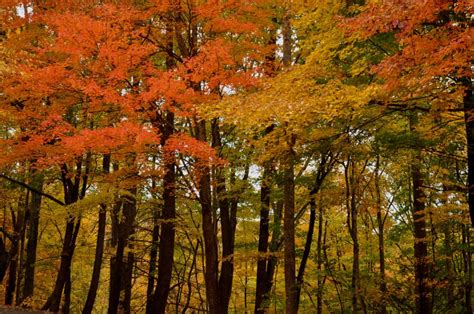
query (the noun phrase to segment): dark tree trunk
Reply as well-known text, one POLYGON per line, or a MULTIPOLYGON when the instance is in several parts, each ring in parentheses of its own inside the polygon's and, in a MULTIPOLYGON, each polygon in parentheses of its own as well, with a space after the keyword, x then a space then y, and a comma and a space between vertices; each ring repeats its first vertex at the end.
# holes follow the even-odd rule
POLYGON ((469 210, 471 221, 471 226, 474 226, 474 98, 472 88, 472 83, 470 78, 465 80, 466 88, 464 98, 464 108, 465 126, 467 142, 467 155, 468 177, 468 200, 469 210))
POLYGON ((297 285, 297 296, 296 294, 297 302, 297 309, 299 306, 301 291, 302 287, 304 283, 304 274, 306 266, 307 260, 308 260, 312 242, 316 217, 316 204, 313 196, 310 202, 310 216, 308 230, 303 254, 298 271, 298 274, 296 279, 297 285))
POLYGON ((110 264, 110 275, 109 296, 108 313, 113 314, 118 313, 120 294, 122 287, 121 282, 122 282, 121 278, 124 277, 123 268, 122 264, 123 264, 125 244, 119 235, 117 242, 115 256, 111 257, 110 264))
POLYGON ((443 228, 443 232, 445 236, 444 243, 444 248, 446 252, 445 266, 447 275, 446 277, 447 285, 446 290, 447 288, 447 308, 453 308, 455 300, 454 296, 455 286, 455 274, 453 268, 453 252, 452 243, 453 239, 451 233, 451 223, 448 219, 448 221, 444 222, 443 228))
MULTIPOLYGON (((414 152, 414 156, 411 167, 411 175, 413 190, 413 211, 414 235, 415 239, 414 246, 415 268, 415 287, 416 309, 416 313, 432 313, 431 302, 431 295, 429 285, 429 260, 427 244, 426 231, 425 201, 426 197, 423 190, 423 179, 420 167, 422 162, 420 149, 418 147, 414 152)), ((410 118, 410 130, 414 132, 414 118, 410 118)))
POLYGON ((22 300, 22 287, 23 277, 25 265, 24 258, 24 254, 26 227, 27 224, 26 219, 26 213, 29 207, 29 195, 30 191, 28 190, 26 193, 26 203, 24 208, 23 219, 23 224, 19 238, 20 243, 19 244, 19 261, 17 274, 16 285, 15 297, 16 299, 15 304, 17 305, 21 304, 22 300))
MULTIPOLYGON (((96 297, 99 284, 102 264, 104 248, 104 244, 106 227, 106 205, 102 203, 99 210, 98 225, 96 247, 94 263, 91 281, 87 297, 82 313, 85 314, 92 313, 96 297)), ((105 154, 103 158, 102 170, 104 175, 109 174, 110 170, 110 154, 105 154)))
MULTIPOLYGON (((161 235, 159 235, 159 230, 158 225, 154 225, 153 235, 154 241, 157 241, 159 236, 158 252, 156 252, 157 245, 156 242, 152 242, 152 251, 150 255, 150 265, 149 263, 150 274, 148 286, 152 297, 147 301, 146 314, 156 313, 160 314, 165 313, 170 289, 174 260, 175 234, 176 202, 176 171, 175 160, 173 151, 168 151, 167 144, 168 140, 173 136, 175 125, 175 117, 173 111, 168 111, 159 117, 160 121, 155 120, 155 124, 160 131, 163 154, 164 173, 163 182, 163 207, 161 213, 162 224, 161 225, 161 235), (158 253, 158 274, 156 287, 153 291, 154 282, 153 273, 155 268, 156 258, 158 253)), ((166 25, 166 44, 169 51, 173 51, 174 46, 173 33, 173 25, 170 23, 166 25)), ((166 59, 166 66, 168 70, 172 70, 175 66, 175 61, 170 55, 166 59)), ((179 11, 179 2, 172 2, 173 10, 179 11)))
POLYGON ((323 223, 323 208, 319 205, 320 209, 318 213, 318 227, 317 250, 317 270, 318 274, 317 279, 317 314, 322 314, 323 292, 324 280, 322 275, 323 255, 323 251, 325 243, 323 243, 323 228, 324 230, 323 223))
POLYGON ((18 270, 18 261, 22 239, 22 234, 24 234, 25 226, 25 217, 26 207, 28 204, 28 200, 23 197, 29 198, 29 194, 27 190, 24 190, 25 194, 20 196, 20 199, 18 203, 18 215, 15 216, 13 209, 11 213, 14 231, 13 235, 12 244, 10 251, 10 259, 9 272, 6 289, 5 296, 5 305, 12 305, 14 300, 14 296, 16 289, 17 279, 19 271, 18 270))
POLYGON ((153 295, 155 283, 156 270, 156 266, 158 254, 159 229, 158 220, 158 213, 159 212, 155 211, 154 216, 154 224, 152 234, 152 243, 150 253, 149 268, 148 275, 147 290, 147 294, 146 313, 153 313, 154 304, 153 303, 153 295))
POLYGON ((358 200, 359 178, 363 173, 356 173, 356 162, 354 161, 352 156, 349 156, 345 170, 346 199, 347 217, 347 225, 352 241, 353 256, 352 265, 352 269, 351 288, 352 296, 351 300, 353 313, 357 313, 361 309, 365 314, 366 312, 365 302, 361 293, 360 280, 360 249, 358 229, 358 200))
POLYGON ((296 272, 295 233, 295 223, 294 219, 295 203, 294 164, 294 153, 292 148, 292 144, 289 144, 289 150, 286 154, 283 165, 284 169, 284 218, 283 233, 284 255, 284 267, 285 287, 286 313, 290 314, 297 313, 297 292, 295 270, 296 272))
POLYGON ((376 195, 377 217, 377 230, 378 242, 379 258, 379 262, 380 270, 379 268, 380 282, 380 289, 382 296, 381 302, 379 308, 380 313, 383 314, 387 313, 386 306, 386 298, 387 288, 385 276, 385 260, 384 237, 384 229, 385 217, 382 211, 382 201, 380 185, 380 157, 381 156, 377 155, 375 173, 375 191, 376 195))
POLYGON ((119 311, 127 314, 131 313, 131 307, 132 287, 133 275, 133 271, 135 260, 135 254, 130 250, 127 255, 126 263, 124 271, 125 274, 122 279, 123 279, 124 295, 123 301, 120 302, 119 311))
MULTIPOLYGON (((39 217, 42 198, 39 194, 32 192, 28 210, 29 214, 27 236, 28 239, 26 249, 25 276, 22 297, 22 301, 27 298, 33 296, 34 286, 36 255, 38 236, 39 217)), ((31 186, 41 192, 43 189, 43 177, 41 174, 33 173, 32 178, 31 186)))
POLYGON ((464 274, 464 301, 465 309, 466 313, 473 313, 472 300, 472 253, 469 248, 471 247, 471 240, 470 229, 467 225, 462 225, 462 241, 463 247, 467 248, 469 249, 462 249, 464 274))
MULTIPOLYGON (((130 308, 129 303, 130 299, 126 297, 129 293, 132 271, 134 260, 134 254, 128 254, 125 260, 125 249, 129 243, 134 227, 136 212, 136 201, 135 196, 137 192, 137 187, 127 188, 129 195, 122 195, 118 201, 121 206, 122 213, 121 218, 117 227, 117 243, 115 256, 111 257, 111 271, 109 295, 109 303, 108 314, 116 314, 119 310, 127 313, 130 308), (121 291, 123 291, 124 299, 121 300, 121 291)), ((135 160, 135 156, 129 157, 129 166, 134 167, 135 160)), ((132 170, 133 176, 136 175, 135 170, 132 170)))
POLYGON ((313 239, 314 228, 316 219, 316 203, 315 196, 320 190, 325 179, 328 174, 332 169, 334 163, 334 159, 331 152, 327 151, 321 155, 320 163, 316 172, 316 176, 314 185, 310 192, 310 215, 309 226, 307 235, 303 254, 298 271, 298 274, 296 279, 297 283, 297 307, 299 306, 301 290, 304 283, 304 274, 306 266, 307 261, 309 257, 310 252, 313 239))
POLYGON ((66 278, 66 280, 64 288, 64 300, 63 305, 61 311, 61 313, 65 314, 69 314, 70 310, 71 298, 71 288, 72 290, 71 283, 71 278, 70 267, 69 269, 66 278))
POLYGON ((279 250, 282 228, 283 206, 283 201, 279 200, 276 204, 274 210, 274 214, 272 228, 272 239, 269 246, 269 250, 270 256, 266 262, 266 270, 264 278, 262 279, 263 283, 262 292, 262 300, 260 308, 258 313, 266 313, 270 304, 270 293, 272 289, 274 277, 278 260, 277 256, 274 254, 279 250))
MULTIPOLYGON (((272 176, 273 169, 270 162, 265 162, 263 172, 261 183, 260 196, 260 222, 259 231, 258 250, 259 254, 267 254, 269 242, 269 220, 270 200, 272 176)), ((268 285, 267 280, 267 273, 268 257, 263 257, 259 256, 257 263, 256 293, 255 306, 255 313, 264 314, 266 306, 265 301, 269 298, 264 294, 269 292, 264 288, 268 285)))
POLYGON ((360 291, 360 272, 359 255, 360 251, 358 237, 358 213, 356 201, 355 185, 354 180, 354 165, 350 166, 351 175, 350 176, 350 182, 347 188, 350 189, 350 197, 349 195, 350 203, 349 207, 350 227, 350 233, 353 243, 353 250, 352 273, 351 287, 352 291, 352 308, 354 313, 359 312, 358 299, 360 291))
MULTIPOLYGON (((80 217, 75 217, 70 213, 66 225, 66 229, 64 237, 59 270, 56 279, 53 291, 42 308, 42 310, 48 310, 52 312, 58 312, 59 310, 62 297, 65 286, 70 280, 72 260, 76 244, 78 233, 80 229, 80 217)), ((85 164, 85 170, 84 175, 82 170, 83 164, 83 158, 79 157, 76 161, 76 167, 73 179, 69 177, 68 166, 64 164, 61 168, 61 175, 64 193, 65 205, 70 205, 85 197, 91 159, 91 155, 88 153, 85 164)), ((63 311, 69 311, 69 303, 71 290, 69 286, 66 290, 65 301, 63 311)))
MULTIPOLYGON (((205 274, 206 298, 209 312, 212 314, 220 314, 220 304, 218 286, 218 259, 217 236, 215 232, 214 224, 211 188, 210 168, 205 165, 200 168, 199 189, 199 195, 202 212, 202 224, 204 241, 205 261, 205 274)), ((206 122, 203 120, 198 122, 196 129, 197 138, 203 142, 207 141, 206 128, 206 122)))
POLYGON ((175 185, 176 178, 175 161, 173 156, 174 152, 167 152, 166 143, 169 138, 174 134, 174 115, 171 111, 166 114, 165 122, 161 129, 161 144, 165 153, 163 157, 164 161, 165 174, 163 180, 163 196, 164 204, 161 216, 162 221, 161 228, 161 233, 159 245, 158 268, 158 274, 157 285, 153 297, 153 303, 149 313, 165 313, 170 286, 173 267, 173 261, 175 241, 175 229, 174 220, 176 217, 176 190, 175 185))
MULTIPOLYGON (((218 286, 220 305, 219 313, 228 313, 228 306, 232 291, 232 287, 234 268, 233 260, 236 223, 236 214, 239 196, 230 197, 227 193, 225 176, 222 169, 216 169, 216 182, 217 204, 219 208, 219 212, 221 224, 222 244, 221 270, 218 280, 218 286)), ((214 119, 211 123, 212 142, 212 146, 222 158, 222 143, 218 119, 214 119)), ((231 184, 235 183, 235 175, 231 175, 231 184)))

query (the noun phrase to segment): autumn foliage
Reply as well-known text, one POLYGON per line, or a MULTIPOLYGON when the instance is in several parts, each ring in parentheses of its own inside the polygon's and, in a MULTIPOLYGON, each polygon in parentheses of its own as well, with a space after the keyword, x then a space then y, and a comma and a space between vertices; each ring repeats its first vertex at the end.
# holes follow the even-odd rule
POLYGON ((306 313, 345 312, 472 312, 472 222, 474 218, 473 18, 474 4, 470 0, 382 1, 315 0, 303 1, 255 0, 143 0, 109 1, 75 0, 28 1, 0 0, 0 208, 0 275, 4 304, 68 313, 268 312, 306 313))

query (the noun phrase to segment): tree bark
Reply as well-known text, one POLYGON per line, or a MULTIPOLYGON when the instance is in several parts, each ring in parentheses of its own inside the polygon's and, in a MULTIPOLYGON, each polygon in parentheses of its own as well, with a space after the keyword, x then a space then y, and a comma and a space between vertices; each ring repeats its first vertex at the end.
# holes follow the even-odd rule
POLYGON ((465 127, 467 143, 467 155, 468 177, 467 183, 468 189, 468 202, 469 210, 471 221, 471 226, 474 226, 474 98, 472 88, 472 83, 470 78, 464 80, 466 88, 465 93, 463 100, 464 105, 464 109, 465 127))
MULTIPOLYGON (((98 224, 96 247, 92 276, 87 297, 82 313, 85 314, 92 313, 96 297, 99 284, 102 264, 104 248, 104 244, 106 227, 106 205, 101 203, 99 211, 98 224)), ((105 154, 103 157, 102 170, 105 177, 110 171, 110 154, 105 154)))
MULTIPOLYGON (((40 194, 32 192, 28 210, 29 214, 28 222, 27 239, 25 268, 24 283, 21 301, 29 297, 33 297, 35 273, 36 254, 38 238, 39 217, 42 198, 40 194)), ((33 172, 31 186, 42 193, 43 187, 43 182, 44 180, 42 175, 35 172, 33 172)))
MULTIPOLYGON (((202 212, 202 224, 204 241, 205 261, 205 274, 206 298, 208 309, 211 314, 220 314, 220 304, 218 286, 218 267, 217 236, 215 232, 214 225, 213 211, 211 189, 211 179, 209 166, 204 165, 200 168, 199 189, 199 196, 202 212)), ((203 142, 207 141, 206 126, 206 122, 203 120, 197 122, 196 131, 197 138, 203 142)))
POLYGON ((163 180, 163 196, 164 204, 161 216, 162 221, 161 226, 161 235, 159 244, 158 269, 158 274, 157 285, 153 297, 153 301, 152 312, 147 313, 165 313, 170 286, 173 267, 173 261, 175 238, 175 224, 174 220, 176 217, 176 192, 175 185, 176 178, 175 161, 173 156, 173 152, 166 152, 166 143, 174 132, 174 113, 167 112, 165 122, 162 127, 161 142, 164 152, 164 161, 165 174, 163 180))
MULTIPOLYGON (((232 290, 232 286, 234 270, 234 264, 233 259, 235 238, 236 222, 236 215, 239 197, 235 195, 231 197, 227 195, 226 180, 223 169, 216 169, 216 182, 217 204, 219 208, 219 216, 221 224, 222 244, 221 268, 218 280, 218 286, 220 305, 219 313, 227 313, 232 290)), ((222 156, 222 146, 221 133, 218 120, 214 119, 211 123, 212 146, 217 152, 220 158, 222 156)), ((230 178, 231 184, 235 184, 235 176, 233 173, 230 178)))
MULTIPOLYGON (((127 188, 128 195, 121 195, 116 208, 121 209, 122 213, 117 228, 117 243, 115 256, 111 257, 111 271, 109 297, 109 303, 108 314, 116 314, 119 310, 128 313, 130 308, 129 302, 130 300, 126 297, 130 286, 132 271, 130 270, 133 266, 134 260, 134 253, 125 255, 125 249, 129 243, 131 236, 134 231, 134 227, 136 212, 136 198, 137 188, 134 184, 132 187, 127 188), (124 298, 121 300, 121 291, 123 291, 124 298)), ((132 176, 136 176, 135 161, 135 154, 130 154, 127 158, 128 171, 132 176)))
POLYGON ((323 244, 323 228, 324 230, 323 224, 324 220, 323 213, 323 208, 319 205, 320 209, 318 215, 318 227, 317 250, 317 270, 318 274, 317 279, 317 314, 322 314, 323 304, 323 294, 324 280, 322 274, 322 266, 324 262, 323 257, 323 252, 325 241, 323 244))
POLYGON ((466 313, 473 313, 472 300, 472 254, 469 248, 471 247, 471 240, 470 229, 467 225, 462 225, 462 241, 463 247, 467 247, 469 249, 462 249, 464 274, 464 302, 466 313))
MULTIPOLYGON (((415 268, 415 287, 416 309, 416 313, 432 313, 431 302, 431 294, 428 281, 429 281, 429 262, 426 233, 425 199, 426 197, 423 190, 423 178, 420 167, 422 162, 421 157, 421 153, 419 148, 415 148, 414 155, 411 167, 411 175, 413 191, 413 211, 414 235, 415 239, 414 246, 415 268)), ((414 118, 410 118, 410 131, 414 133, 414 118)))
MULTIPOLYGON (((52 312, 58 312, 60 307, 61 300, 66 283, 70 281, 71 265, 81 221, 80 217, 69 214, 66 224, 66 229, 61 254, 61 258, 59 270, 56 279, 53 291, 42 308, 42 310, 48 310, 52 312)), ((85 167, 85 171, 82 170, 84 164, 82 156, 76 159, 74 178, 69 177, 68 168, 64 163, 61 168, 61 176, 64 193, 64 205, 70 205, 85 197, 91 159, 90 153, 86 156, 85 167)), ((67 311, 69 305, 67 301, 70 297, 70 289, 66 289, 66 302, 63 311, 67 311)))
POLYGON ((147 294, 146 313, 153 313, 154 304, 153 299, 154 289, 155 285, 156 267, 158 252, 159 236, 158 211, 155 211, 153 219, 154 223, 152 234, 152 243, 150 253, 149 266, 148 277, 147 290, 147 294))
POLYGON ((285 287, 286 309, 286 313, 290 314, 297 313, 297 291, 295 273, 296 269, 295 238, 295 223, 294 219, 295 201, 294 197, 295 193, 294 174, 294 154, 291 143, 289 149, 289 150, 286 154, 283 164, 284 170, 284 216, 283 235, 284 253, 284 267, 285 287))
POLYGON ((24 195, 21 195, 18 204, 18 213, 16 217, 12 209, 13 233, 13 239, 10 251, 10 261, 8 277, 6 289, 5 294, 5 305, 12 305, 14 300, 14 296, 16 288, 18 274, 20 273, 21 269, 21 263, 20 266, 20 272, 18 268, 19 264, 18 261, 20 250, 22 240, 25 228, 25 218, 26 206, 28 206, 28 200, 23 197, 29 198, 29 193, 25 188, 24 195))
MULTIPOLYGON (((269 221, 270 199, 272 175, 273 170, 270 162, 265 162, 261 181, 260 196, 260 222, 259 231, 258 250, 259 254, 266 254, 268 250, 269 241, 269 221)), ((267 267, 269 258, 266 256, 259 256, 257 263, 256 291, 255 300, 255 313, 264 314, 266 306, 265 303, 269 298, 264 294, 269 292, 264 288, 268 285, 267 280, 267 267)))
POLYGON ((310 214, 308 230, 303 254, 301 260, 296 280, 297 284, 297 291, 296 295, 297 303, 296 305, 298 309, 300 301, 301 290, 304 283, 304 274, 306 266, 307 261, 309 257, 311 246, 313 239, 314 228, 316 219, 316 204, 313 196, 310 202, 310 214))
POLYGON ((376 200, 377 214, 377 232, 378 240, 379 262, 380 289, 382 296, 381 302, 379 308, 380 313, 383 314, 387 313, 386 304, 386 298, 387 288, 385 276, 385 265, 384 232, 384 228, 385 218, 382 211, 382 201, 380 183, 380 157, 381 156, 377 155, 374 181, 375 185, 376 200))

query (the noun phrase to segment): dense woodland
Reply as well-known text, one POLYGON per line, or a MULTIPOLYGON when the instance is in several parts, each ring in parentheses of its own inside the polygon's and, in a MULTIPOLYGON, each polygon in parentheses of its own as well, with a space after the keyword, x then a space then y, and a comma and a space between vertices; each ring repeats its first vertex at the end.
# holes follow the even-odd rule
POLYGON ((0 255, 1 303, 64 313, 359 313, 472 313, 474 186, 474 98, 473 94, 474 44, 474 2, 470 0, 67 0, 0 0, 0 255))

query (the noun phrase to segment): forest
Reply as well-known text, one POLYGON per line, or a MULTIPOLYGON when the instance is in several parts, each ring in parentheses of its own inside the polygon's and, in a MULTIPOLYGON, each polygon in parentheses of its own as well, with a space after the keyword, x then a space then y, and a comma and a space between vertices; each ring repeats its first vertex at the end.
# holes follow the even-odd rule
POLYGON ((474 0, 0 0, 0 305, 0 312, 22 308, 53 313, 289 313, 473 313, 474 161, 474 0))

